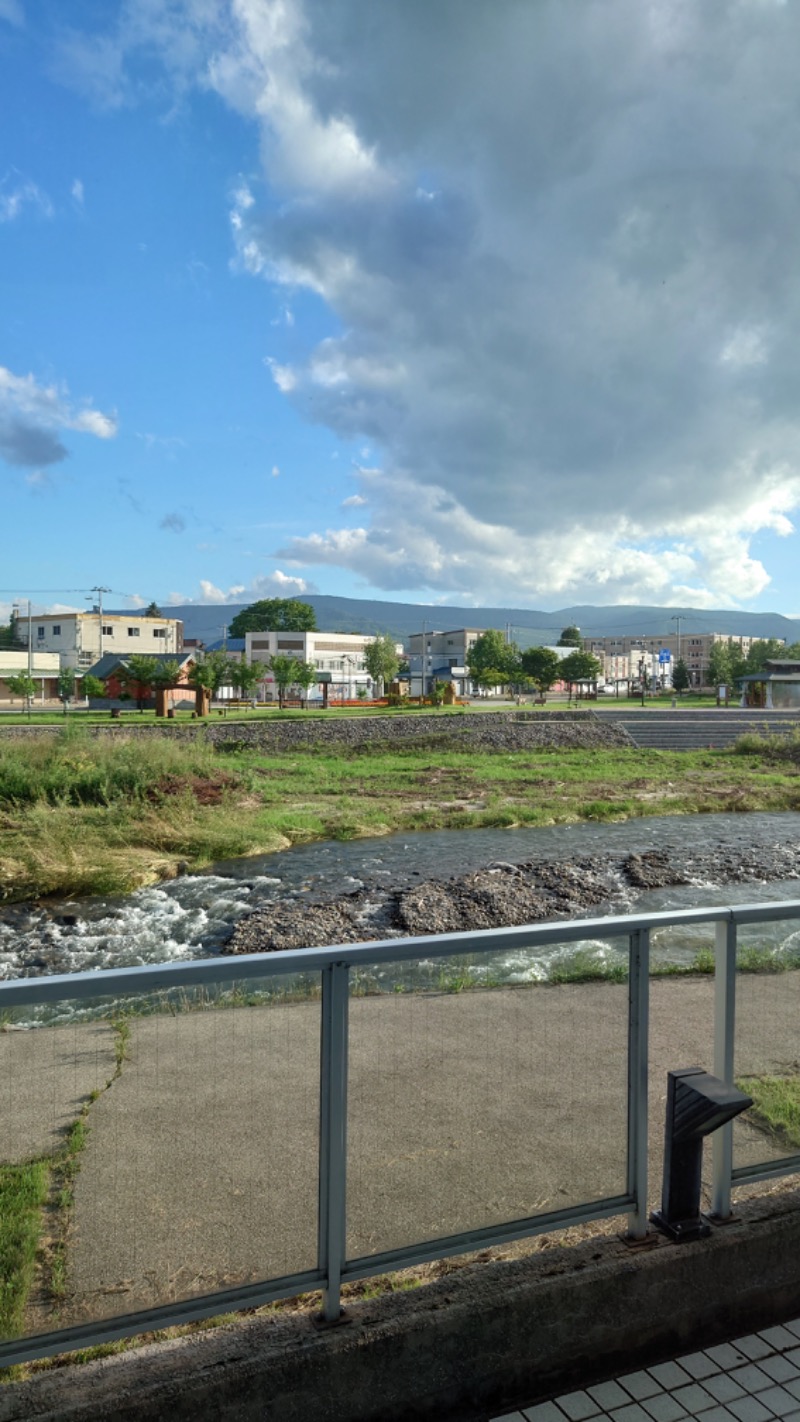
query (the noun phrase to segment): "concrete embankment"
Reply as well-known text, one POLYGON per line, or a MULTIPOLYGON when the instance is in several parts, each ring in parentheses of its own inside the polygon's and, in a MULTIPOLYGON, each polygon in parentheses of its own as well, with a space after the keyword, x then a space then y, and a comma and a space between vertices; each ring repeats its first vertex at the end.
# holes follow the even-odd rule
MULTIPOLYGON (((456 715, 429 713, 299 719, 295 720, 222 720, 203 723, 170 723, 137 725, 134 720, 121 724, 87 724, 88 734, 106 738, 168 736, 189 742, 201 735, 213 745, 278 753, 305 749, 338 750, 409 745, 452 749, 509 750, 553 747, 583 749, 622 748, 634 744, 625 727, 601 720, 589 711, 543 712, 514 710, 456 715)), ((0 725, 0 737, 27 739, 58 735, 62 726, 0 725)))

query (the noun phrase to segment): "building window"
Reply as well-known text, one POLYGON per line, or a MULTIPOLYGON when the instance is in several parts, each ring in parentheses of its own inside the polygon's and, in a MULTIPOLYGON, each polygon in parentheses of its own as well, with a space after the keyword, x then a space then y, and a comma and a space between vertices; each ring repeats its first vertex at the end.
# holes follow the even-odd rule
POLYGON ((114 632, 113 625, 102 625, 102 635, 107 636, 113 636, 114 632))
POLYGON ((78 657, 79 665, 91 665, 95 659, 91 653, 85 653, 81 652, 78 657))
POLYGON ((57 636, 61 635, 61 624, 57 624, 52 626, 52 635, 57 636))
POLYGON ((129 637, 139 637, 140 633, 140 629, 137 627, 132 627, 128 626, 127 632, 129 637))
POLYGON ((45 634, 45 626, 37 626, 37 638, 44 638, 45 634))
POLYGON ((153 637, 158 638, 166 638, 167 632, 166 628, 159 628, 157 629, 152 629, 153 637))

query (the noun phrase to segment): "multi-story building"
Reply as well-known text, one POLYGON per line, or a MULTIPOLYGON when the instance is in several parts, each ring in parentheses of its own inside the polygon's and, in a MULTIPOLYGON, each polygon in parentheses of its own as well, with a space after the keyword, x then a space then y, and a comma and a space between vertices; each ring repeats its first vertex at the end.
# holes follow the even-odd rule
POLYGON ((60 665, 84 671, 98 662, 104 653, 113 652, 123 655, 140 654, 180 654, 183 649, 183 623, 175 619, 102 612, 96 609, 90 612, 53 613, 17 618, 15 622, 17 639, 27 648, 29 627, 34 651, 59 653, 60 665))
POLYGON ((434 630, 411 634, 408 640, 409 658, 410 695, 415 696, 427 694, 436 681, 453 681, 458 693, 463 695, 472 685, 467 668, 467 657, 470 649, 486 629, 463 628, 445 631, 434 630))
MULTIPOLYGON (((265 663, 265 673, 262 683, 263 697, 267 700, 277 699, 277 688, 268 667, 273 655, 287 655, 313 664, 324 677, 334 698, 351 700, 358 697, 360 688, 370 697, 374 691, 373 682, 366 668, 364 657, 367 646, 374 640, 373 636, 319 631, 286 632, 270 630, 246 633, 245 659, 249 662, 265 663)), ((321 699, 322 693, 319 686, 311 686, 308 699, 321 699)), ((401 645, 397 644, 398 655, 402 653, 401 645)))
POLYGON ((674 634, 663 636, 627 636, 592 638, 584 638, 584 648, 598 656, 624 657, 629 655, 635 660, 644 653, 654 654, 657 660, 660 651, 670 651, 670 663, 659 663, 661 672, 666 668, 671 685, 671 673, 679 656, 685 662, 693 686, 709 685, 709 660, 712 646, 716 643, 733 643, 745 657, 752 645, 766 639, 723 633, 693 633, 688 630, 680 635, 674 634))

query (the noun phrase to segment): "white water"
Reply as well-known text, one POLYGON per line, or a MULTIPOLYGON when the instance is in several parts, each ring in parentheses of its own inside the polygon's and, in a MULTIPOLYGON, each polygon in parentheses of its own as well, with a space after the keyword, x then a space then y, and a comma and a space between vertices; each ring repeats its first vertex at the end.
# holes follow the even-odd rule
MULTIPOLYGON (((272 855, 230 861, 208 874, 188 876, 126 896, 12 906, 0 911, 0 978, 138 965, 218 954, 237 918, 276 898, 328 898, 348 889, 413 883, 415 878, 445 877, 501 859, 511 862, 565 860, 606 853, 611 857, 654 848, 679 850, 795 843, 800 839, 800 813, 643 819, 614 824, 588 824, 512 830, 437 831, 339 843, 318 843, 272 855)), ((800 880, 714 886, 699 882, 684 887, 636 893, 620 881, 610 901, 591 916, 699 905, 800 899, 800 880)), ((543 952, 509 954, 489 966, 493 976, 512 983, 546 977, 550 961, 573 958, 577 951, 613 961, 622 948, 606 941, 589 941, 543 952)), ((654 937, 655 960, 686 962, 712 943, 712 929, 665 930, 654 937)), ((749 931, 749 940, 778 953, 797 945, 800 925, 775 924, 749 931)), ((476 964, 468 969, 478 976, 485 970, 476 964)))

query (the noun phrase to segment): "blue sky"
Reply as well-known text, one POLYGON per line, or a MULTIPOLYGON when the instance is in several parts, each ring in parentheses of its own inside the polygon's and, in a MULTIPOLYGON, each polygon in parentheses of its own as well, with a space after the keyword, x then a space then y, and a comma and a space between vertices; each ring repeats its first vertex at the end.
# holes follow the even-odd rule
POLYGON ((82 606, 82 591, 99 582, 144 601, 236 601, 303 590, 408 600, 557 607, 573 602, 651 602, 800 612, 800 576, 792 514, 800 502, 798 202, 797 11, 766 0, 731 0, 714 7, 584 3, 465 5, 459 0, 336 0, 4 0, 0 0, 0 467, 5 527, 1 605, 30 592, 38 603, 82 606))

